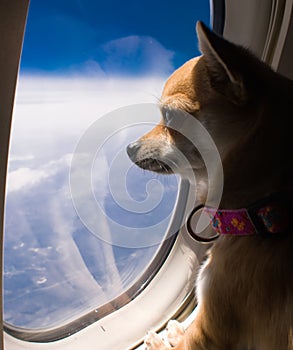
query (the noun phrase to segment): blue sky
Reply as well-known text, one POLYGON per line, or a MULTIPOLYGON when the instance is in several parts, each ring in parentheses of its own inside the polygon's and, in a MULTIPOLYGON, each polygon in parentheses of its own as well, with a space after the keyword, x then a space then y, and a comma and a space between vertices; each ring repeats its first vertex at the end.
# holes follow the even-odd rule
MULTIPOLYGON (((67 72, 73 67, 77 68, 86 62, 97 62, 108 74, 117 73, 117 67, 120 68, 120 73, 143 73, 146 61, 144 54, 147 48, 156 45, 152 54, 156 55, 156 50, 166 50, 172 57, 172 65, 176 68, 190 58, 199 54, 195 30, 195 23, 198 18, 209 25, 209 0, 186 0, 182 1, 158 0, 139 1, 131 0, 120 2, 113 0, 104 1, 86 0, 31 0, 29 15, 21 66, 23 71, 44 71, 67 72), (136 38, 140 38, 140 42, 134 42, 136 38), (124 38, 124 42, 118 41, 124 38)), ((159 57, 154 57, 157 61, 159 57)))
POLYGON ((167 76, 188 59, 199 54, 194 24, 199 19, 209 24, 209 0, 184 0, 179 1, 163 0, 130 1, 56 0, 31 0, 24 43, 14 111, 9 163, 6 205, 4 292, 5 320, 17 326, 37 328, 55 325, 93 309, 118 294, 141 274, 148 265, 165 233, 158 225, 172 214, 177 194, 177 178, 147 173, 132 164, 126 154, 126 145, 146 132, 132 127, 117 130, 111 135, 105 135, 105 117, 114 113, 116 118, 122 120, 129 111, 126 106, 138 105, 133 118, 134 123, 148 122, 148 130, 153 127, 161 116, 156 104, 167 76), (102 238, 87 229, 74 208, 69 180, 71 162, 79 142, 95 122, 107 143, 97 152, 90 176, 96 201, 104 208, 104 214, 100 219, 102 238), (134 204, 143 204, 154 193, 158 193, 158 182, 162 191, 162 199, 154 210, 143 213, 127 211, 117 199, 127 191, 134 204), (109 184, 110 173, 114 163, 121 163, 125 173, 115 170, 113 188, 109 184), (120 227, 114 233, 117 222, 127 228, 122 237, 120 227), (152 108, 148 110, 143 103, 153 104, 157 109, 157 116, 152 108), (124 242, 113 247, 114 235, 124 242), (147 233, 142 235, 142 229, 146 229, 147 233))

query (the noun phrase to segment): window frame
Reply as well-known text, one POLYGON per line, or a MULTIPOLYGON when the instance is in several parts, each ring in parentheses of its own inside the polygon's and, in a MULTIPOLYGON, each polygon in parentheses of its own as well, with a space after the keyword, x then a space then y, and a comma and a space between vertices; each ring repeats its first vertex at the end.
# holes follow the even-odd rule
MULTIPOLYGON (((20 2, 16 0, 0 1, 0 45, 1 49, 0 54, 0 72, 1 76, 0 85, 1 117, 0 140, 0 225, 1 229, 0 238, 0 261, 1 267, 0 290, 0 324, 2 327, 3 321, 3 313, 2 306, 3 288, 2 284, 3 274, 3 243, 4 221, 5 193, 8 158, 10 132, 16 85, 23 40, 29 4, 29 0, 23 0, 20 2)), ((3 333, 1 330, 0 335, 0 349, 3 349, 3 333)))

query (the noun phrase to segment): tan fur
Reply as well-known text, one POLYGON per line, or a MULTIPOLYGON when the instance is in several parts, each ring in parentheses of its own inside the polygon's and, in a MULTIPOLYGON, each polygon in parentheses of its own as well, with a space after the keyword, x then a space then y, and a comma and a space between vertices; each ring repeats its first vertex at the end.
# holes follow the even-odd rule
MULTIPOLYGON (((197 29, 201 49, 203 56, 189 61, 175 72, 166 83, 161 100, 162 108, 183 109, 202 122, 214 139, 222 158, 224 173, 224 189, 220 207, 230 209, 244 207, 274 192, 286 190, 292 192, 292 128, 288 124, 292 114, 293 86, 292 82, 278 75, 243 49, 220 38, 199 23, 197 29)), ((258 236, 232 237, 221 236, 210 250, 207 258, 200 270, 197 281, 198 309, 196 318, 174 349, 183 350, 293 350, 293 274, 292 270, 293 244, 293 232, 284 236, 266 239, 258 236)), ((135 152, 129 152, 132 160, 148 170, 148 160, 159 154, 160 160, 172 153, 171 145, 179 145, 181 151, 185 152, 196 175, 200 177, 204 173, 201 168, 205 165, 193 156, 192 152, 196 152, 180 134, 165 126, 163 120, 160 125, 137 142, 135 152)), ((164 350, 170 348, 151 335, 146 342, 148 349, 164 350)), ((167 172, 163 170, 150 168, 151 171, 167 172)))

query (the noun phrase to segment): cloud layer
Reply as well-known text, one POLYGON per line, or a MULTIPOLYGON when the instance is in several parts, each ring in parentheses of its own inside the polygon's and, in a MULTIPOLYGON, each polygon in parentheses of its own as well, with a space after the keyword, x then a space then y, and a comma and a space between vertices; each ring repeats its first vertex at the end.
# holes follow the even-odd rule
MULTIPOLYGON (((157 101, 153 94, 159 96, 163 83, 163 78, 127 78, 95 79, 75 76, 70 78, 36 76, 34 77, 21 77, 15 106, 7 188, 5 228, 4 315, 6 321, 16 326, 33 328, 54 326, 95 308, 113 298, 130 286, 148 265, 158 246, 142 248, 128 248, 116 247, 95 236, 87 230, 77 215, 72 203, 69 182, 69 173, 72 157, 79 139, 90 125, 106 113, 128 104, 157 101)), ((124 147, 129 138, 136 135, 123 130, 103 151, 98 152, 93 168, 96 172, 93 181, 96 199, 104 208, 105 216, 101 217, 101 230, 111 238, 111 226, 106 219, 107 215, 114 221, 122 221, 123 225, 135 225, 135 215, 122 210, 113 199, 109 188, 107 171, 116 152, 124 147)), ((127 182, 128 190, 136 200, 144 200, 140 193, 145 193, 148 176, 137 169, 133 169, 127 182)), ((166 180, 164 187, 168 195, 162 204, 168 214, 176 197, 176 181, 166 180)), ((138 226, 142 226, 157 218, 150 214, 137 216, 138 226)))

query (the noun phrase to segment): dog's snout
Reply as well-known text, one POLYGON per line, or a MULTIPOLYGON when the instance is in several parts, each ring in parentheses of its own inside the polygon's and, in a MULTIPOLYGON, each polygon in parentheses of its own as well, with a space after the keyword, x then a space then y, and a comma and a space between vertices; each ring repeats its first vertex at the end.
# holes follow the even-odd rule
POLYGON ((127 147, 127 153, 130 158, 131 159, 135 158, 135 156, 140 147, 140 143, 137 141, 130 143, 127 147))

